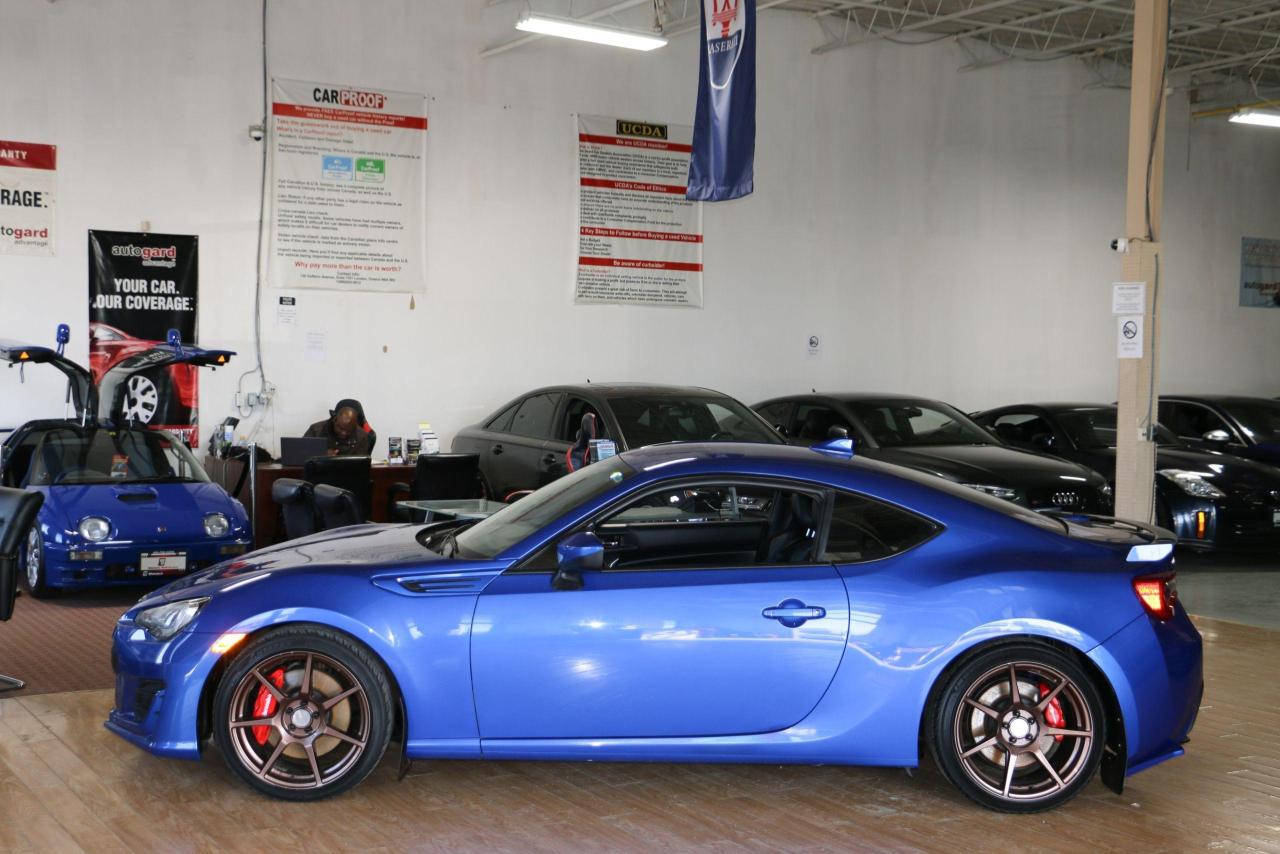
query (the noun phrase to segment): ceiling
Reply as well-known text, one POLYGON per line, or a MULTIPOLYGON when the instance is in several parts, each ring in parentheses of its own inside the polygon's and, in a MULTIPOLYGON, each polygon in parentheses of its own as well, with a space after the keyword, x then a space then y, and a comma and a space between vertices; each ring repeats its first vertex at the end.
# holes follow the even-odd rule
MULTIPOLYGON (((816 23, 815 55, 853 49, 882 40, 907 45, 953 40, 971 57, 966 69, 1009 61, 1048 61, 1076 56, 1097 69, 1104 82, 1125 83, 1123 68, 1131 61, 1133 0, 757 0, 757 8, 808 16, 816 23), (1107 68, 1118 70, 1120 79, 1106 79, 1107 68)), ((1234 80, 1248 82, 1256 90, 1280 86, 1280 0, 1171 0, 1169 55, 1170 75, 1194 85, 1234 80)), ((677 34, 698 28, 698 0, 623 0, 593 7, 578 3, 569 5, 573 17, 648 29, 654 21, 655 5, 665 33, 677 34)), ((494 46, 483 53, 493 55, 540 38, 526 35, 494 46)), ((540 11, 558 4, 545 0, 531 4, 540 11)), ((489 0, 495 6, 504 0, 489 0)))

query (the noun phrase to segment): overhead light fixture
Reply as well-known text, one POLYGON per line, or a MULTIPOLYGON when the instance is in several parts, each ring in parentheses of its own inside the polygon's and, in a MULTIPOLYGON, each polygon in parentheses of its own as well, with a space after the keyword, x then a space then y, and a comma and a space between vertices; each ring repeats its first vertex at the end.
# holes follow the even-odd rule
POLYGON ((1229 122, 1280 128, 1280 112, 1252 109, 1242 109, 1229 116, 1229 122))
POLYGON ((640 31, 529 12, 525 12, 516 23, 516 29, 526 32, 590 42, 643 51, 648 51, 667 45, 667 39, 662 36, 640 31))

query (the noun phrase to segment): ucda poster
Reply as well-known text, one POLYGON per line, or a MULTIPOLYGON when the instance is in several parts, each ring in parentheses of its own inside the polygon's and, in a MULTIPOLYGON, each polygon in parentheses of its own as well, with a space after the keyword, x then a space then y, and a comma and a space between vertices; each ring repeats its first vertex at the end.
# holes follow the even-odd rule
MULTIPOLYGON (((184 345, 196 343, 198 294, 198 240, 197 236, 99 231, 89 231, 89 363, 94 382, 99 383, 106 372, 124 359, 165 342, 169 329, 177 330, 184 345)), ((185 364, 174 364, 135 374, 126 382, 123 412, 111 414, 148 427, 172 431, 192 447, 198 445, 198 368, 185 364)))

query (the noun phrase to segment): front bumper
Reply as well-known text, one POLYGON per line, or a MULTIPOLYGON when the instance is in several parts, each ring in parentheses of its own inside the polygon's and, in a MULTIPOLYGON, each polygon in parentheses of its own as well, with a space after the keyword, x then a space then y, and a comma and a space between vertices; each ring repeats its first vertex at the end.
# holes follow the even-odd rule
POLYGON ((46 582, 50 587, 65 588, 105 587, 121 585, 162 584, 244 553, 251 548, 250 541, 243 536, 228 536, 191 542, 156 542, 140 543, 132 541, 74 545, 45 543, 44 553, 46 582), (157 575, 144 575, 140 568, 141 556, 147 552, 184 552, 186 567, 181 571, 157 575))

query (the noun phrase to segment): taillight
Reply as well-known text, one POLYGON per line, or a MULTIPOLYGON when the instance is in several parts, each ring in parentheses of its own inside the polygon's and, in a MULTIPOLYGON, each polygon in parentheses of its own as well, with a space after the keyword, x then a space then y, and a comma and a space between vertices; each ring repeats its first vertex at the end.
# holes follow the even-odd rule
POLYGON ((1162 621, 1172 618, 1177 597, 1175 575, 1169 574, 1136 578, 1133 582, 1134 589, 1145 610, 1152 616, 1162 621))

